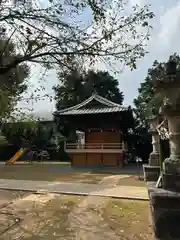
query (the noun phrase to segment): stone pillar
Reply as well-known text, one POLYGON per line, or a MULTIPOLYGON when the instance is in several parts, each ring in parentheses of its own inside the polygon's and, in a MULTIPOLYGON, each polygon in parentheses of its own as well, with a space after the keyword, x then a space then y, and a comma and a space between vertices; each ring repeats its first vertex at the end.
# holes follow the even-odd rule
POLYGON ((151 120, 149 120, 150 124, 150 128, 149 132, 151 133, 152 137, 152 142, 153 150, 151 154, 150 153, 149 164, 151 166, 158 166, 159 168, 160 164, 159 162, 160 152, 160 147, 159 136, 156 128, 159 124, 159 117, 154 116, 154 117, 151 118, 151 120))
POLYGON ((170 190, 174 190, 180 192, 180 111, 176 108, 180 108, 176 105, 177 106, 170 105, 172 106, 165 106, 164 109, 164 113, 168 119, 169 137, 170 153, 170 157, 166 159, 165 160, 163 164, 163 169, 162 173, 163 179, 163 187, 166 189, 170 190))
POLYGON ((171 158, 174 159, 180 163, 180 115, 178 116, 168 116, 169 136, 170 134, 170 146, 171 158))
POLYGON ((159 117, 157 116, 152 116, 152 117, 148 119, 150 125, 150 129, 149 132, 151 133, 152 137, 152 142, 153 150, 149 157, 149 164, 147 165, 143 165, 144 175, 144 176, 145 181, 155 181, 158 179, 160 172, 160 162, 159 164, 160 153, 159 136, 157 131, 156 128, 159 124, 159 117))

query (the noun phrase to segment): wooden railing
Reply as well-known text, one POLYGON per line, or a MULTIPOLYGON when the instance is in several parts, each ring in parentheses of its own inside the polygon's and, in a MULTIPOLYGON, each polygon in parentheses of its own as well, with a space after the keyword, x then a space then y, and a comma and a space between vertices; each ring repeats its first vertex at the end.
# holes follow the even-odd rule
POLYGON ((121 151, 125 150, 125 145, 122 143, 89 143, 85 144, 75 143, 68 143, 66 144, 65 145, 65 149, 68 151, 74 151, 72 150, 79 151, 77 150, 82 151, 93 151, 100 150, 104 151, 109 150, 121 150, 121 151))

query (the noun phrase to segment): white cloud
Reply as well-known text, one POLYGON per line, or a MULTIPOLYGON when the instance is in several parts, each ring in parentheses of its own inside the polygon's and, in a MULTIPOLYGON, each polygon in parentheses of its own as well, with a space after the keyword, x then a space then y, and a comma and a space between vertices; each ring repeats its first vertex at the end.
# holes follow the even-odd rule
POLYGON ((162 47, 167 47, 171 45, 173 39, 177 33, 179 29, 178 28, 180 25, 180 1, 178 1, 177 4, 168 9, 165 13, 165 14, 160 17, 160 31, 158 35, 158 40, 162 45, 162 47))

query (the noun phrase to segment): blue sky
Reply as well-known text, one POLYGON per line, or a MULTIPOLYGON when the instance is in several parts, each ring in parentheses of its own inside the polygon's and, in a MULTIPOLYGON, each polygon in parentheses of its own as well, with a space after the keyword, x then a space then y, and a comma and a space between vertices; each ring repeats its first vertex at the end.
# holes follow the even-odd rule
MULTIPOLYGON (((136 4, 142 6, 146 4, 151 4, 151 10, 155 13, 155 17, 152 23, 153 29, 151 39, 148 43, 147 49, 149 53, 142 59, 137 63, 137 70, 131 71, 129 69, 125 69, 124 72, 117 76, 116 76, 119 80, 119 86, 125 97, 124 101, 124 105, 132 105, 133 100, 137 95, 140 84, 144 79, 146 77, 148 68, 152 66, 153 61, 157 59, 160 61, 167 60, 170 54, 176 52, 180 54, 179 42, 180 36, 180 0, 129 0, 129 4, 135 5, 136 4)), ((35 112, 40 111, 44 112, 45 111, 52 112, 55 108, 55 103, 47 100, 42 100, 35 103, 31 102, 27 104, 24 102, 19 105, 22 107, 33 107, 35 112)), ((45 80, 43 84, 45 87, 45 92, 52 93, 52 86, 57 83, 55 71, 50 71, 46 76, 45 80)), ((32 86, 33 84, 35 89, 38 84, 38 80, 43 70, 38 67, 33 67, 31 79, 32 86)), ((84 18, 88 17, 84 14, 84 18)))

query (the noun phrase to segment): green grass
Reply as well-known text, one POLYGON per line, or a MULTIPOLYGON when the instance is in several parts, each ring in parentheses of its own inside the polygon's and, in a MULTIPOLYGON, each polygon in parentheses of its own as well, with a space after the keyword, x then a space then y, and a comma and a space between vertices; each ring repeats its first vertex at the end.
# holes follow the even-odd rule
POLYGON ((150 211, 149 202, 143 201, 124 200, 120 200, 116 199, 117 200, 111 200, 105 208, 102 216, 108 224, 110 228, 118 234, 119 238, 130 240, 130 239, 139 240, 148 240, 153 239, 153 232, 150 220, 151 214, 150 216, 150 211))
POLYGON ((141 178, 142 176, 141 181, 138 176, 128 176, 130 177, 120 179, 118 183, 118 185, 127 186, 142 187, 146 187, 146 185, 145 180, 144 182, 142 175, 141 178))

